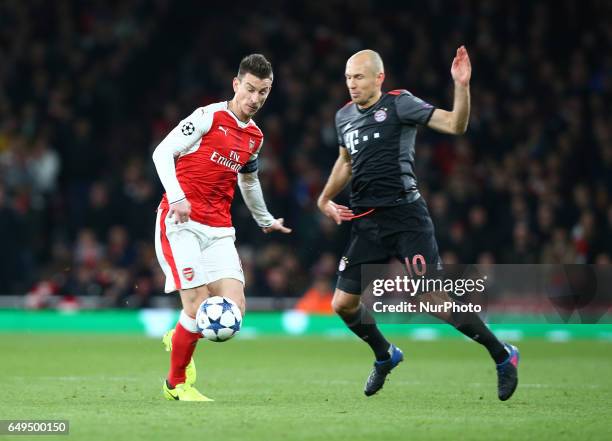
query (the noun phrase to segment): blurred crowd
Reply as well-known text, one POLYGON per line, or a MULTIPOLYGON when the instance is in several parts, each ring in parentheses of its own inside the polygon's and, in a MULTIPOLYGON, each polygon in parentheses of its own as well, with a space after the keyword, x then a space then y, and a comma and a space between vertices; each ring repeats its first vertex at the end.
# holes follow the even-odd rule
POLYGON ((243 55, 255 52, 266 54, 275 68, 274 90, 256 120, 266 136, 260 164, 260 177, 269 209, 295 230, 290 236, 263 235, 238 196, 232 211, 249 296, 301 296, 304 292, 326 294, 333 288, 336 266, 349 234, 349 225, 338 227, 316 210, 316 199, 338 154, 333 115, 348 99, 343 77, 345 60, 358 49, 371 48, 381 52, 386 70, 385 90, 403 88, 439 107, 452 107, 450 64, 456 48, 465 43, 472 60, 472 114, 467 135, 453 138, 421 128, 416 143, 416 174, 432 215, 443 260, 450 263, 610 263, 612 251, 612 3, 603 0, 546 2, 457 0, 417 2, 366 1, 286 2, 280 1, 219 3, 159 0, 81 1, 7 0, 0 3, 0 239, 0 294, 28 294, 30 307, 43 307, 53 295, 77 304, 82 296, 97 296, 104 307, 145 307, 163 292, 163 277, 156 260, 153 242, 155 211, 163 192, 150 159, 152 151, 169 130, 196 107, 232 97, 231 80, 243 55))

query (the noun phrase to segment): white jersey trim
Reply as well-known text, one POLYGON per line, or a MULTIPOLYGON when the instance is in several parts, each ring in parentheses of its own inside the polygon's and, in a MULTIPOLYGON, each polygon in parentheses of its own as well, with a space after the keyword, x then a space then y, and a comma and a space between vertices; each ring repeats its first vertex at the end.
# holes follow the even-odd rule
MULTIPOLYGON (((210 131, 214 118, 214 114, 219 111, 225 111, 234 119, 239 127, 244 129, 252 125, 262 132, 252 118, 246 123, 239 120, 230 110, 228 101, 223 101, 198 108, 189 116, 181 121, 160 143, 155 149, 152 156, 158 175, 166 192, 167 197, 170 204, 183 200, 185 195, 176 176, 175 157, 181 157, 196 152, 200 147, 202 137, 210 131)), ((263 139, 258 148, 249 160, 256 159, 263 144, 263 139)))
POLYGON ((207 106, 198 108, 188 117, 182 120, 160 143, 155 149, 152 156, 158 175, 166 192, 169 203, 178 202, 186 197, 176 177, 175 158, 182 155, 196 151, 200 147, 201 139, 211 128, 215 112, 223 109, 225 103, 216 103, 207 106))

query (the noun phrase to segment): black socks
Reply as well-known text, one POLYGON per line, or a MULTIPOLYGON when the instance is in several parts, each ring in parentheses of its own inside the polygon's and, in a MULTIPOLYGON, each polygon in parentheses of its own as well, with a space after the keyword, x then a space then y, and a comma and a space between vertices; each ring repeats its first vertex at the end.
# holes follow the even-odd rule
MULTIPOLYGON (((476 342, 484 346, 497 365, 507 360, 509 354, 505 347, 490 330, 475 312, 463 312, 453 313, 450 322, 457 330, 476 342)), ((381 333, 376 324, 373 318, 364 306, 360 304, 359 309, 354 313, 348 316, 340 316, 351 331, 369 345, 375 354, 377 362, 387 360, 390 356, 389 352, 390 344, 381 333)))
POLYGON ((484 323, 480 317, 474 312, 466 312, 452 313, 451 323, 457 330, 473 340, 481 344, 486 348, 496 364, 500 364, 508 358, 509 354, 505 347, 495 336, 484 323))
POLYGON ((341 316, 342 319, 351 331, 369 345, 375 354, 377 361, 383 361, 389 358, 390 356, 389 352, 390 344, 380 332, 373 318, 362 304, 360 304, 359 308, 355 313, 348 316, 341 316))

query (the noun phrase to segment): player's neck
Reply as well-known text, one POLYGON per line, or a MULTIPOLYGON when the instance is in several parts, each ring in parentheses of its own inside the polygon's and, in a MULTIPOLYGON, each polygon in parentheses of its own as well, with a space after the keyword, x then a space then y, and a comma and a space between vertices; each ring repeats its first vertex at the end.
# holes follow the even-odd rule
POLYGON ((239 105, 238 107, 233 99, 229 101, 228 100, 227 106, 229 111, 240 121, 244 123, 246 123, 250 121, 250 117, 249 117, 245 115, 239 110, 239 105))
POLYGON ((362 104, 357 104, 357 106, 360 110, 364 110, 369 108, 376 104, 380 99, 382 95, 382 91, 378 90, 365 104, 361 105, 362 104))

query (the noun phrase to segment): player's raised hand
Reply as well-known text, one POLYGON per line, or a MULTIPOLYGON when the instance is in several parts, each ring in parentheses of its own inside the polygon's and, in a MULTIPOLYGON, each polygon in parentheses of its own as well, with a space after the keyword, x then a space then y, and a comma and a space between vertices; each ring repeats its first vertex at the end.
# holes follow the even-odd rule
POLYGON ((188 221, 191 211, 191 205, 187 199, 183 199, 183 200, 170 204, 170 207, 168 215, 169 217, 173 217, 175 224, 183 223, 188 221))
POLYGON ((324 214, 332 219, 339 225, 344 221, 348 221, 352 219, 354 215, 353 211, 349 208, 345 206, 335 203, 329 199, 326 203, 319 207, 324 214))
POLYGON ((457 49, 456 54, 453 60, 451 68, 451 74, 454 81, 459 84, 465 87, 469 85, 472 70, 469 56, 465 46, 462 46, 457 49))
POLYGON ((262 228, 262 231, 267 234, 276 231, 278 231, 282 233, 288 234, 292 232, 292 229, 289 228, 284 226, 284 218, 278 218, 268 227, 266 227, 262 228))

